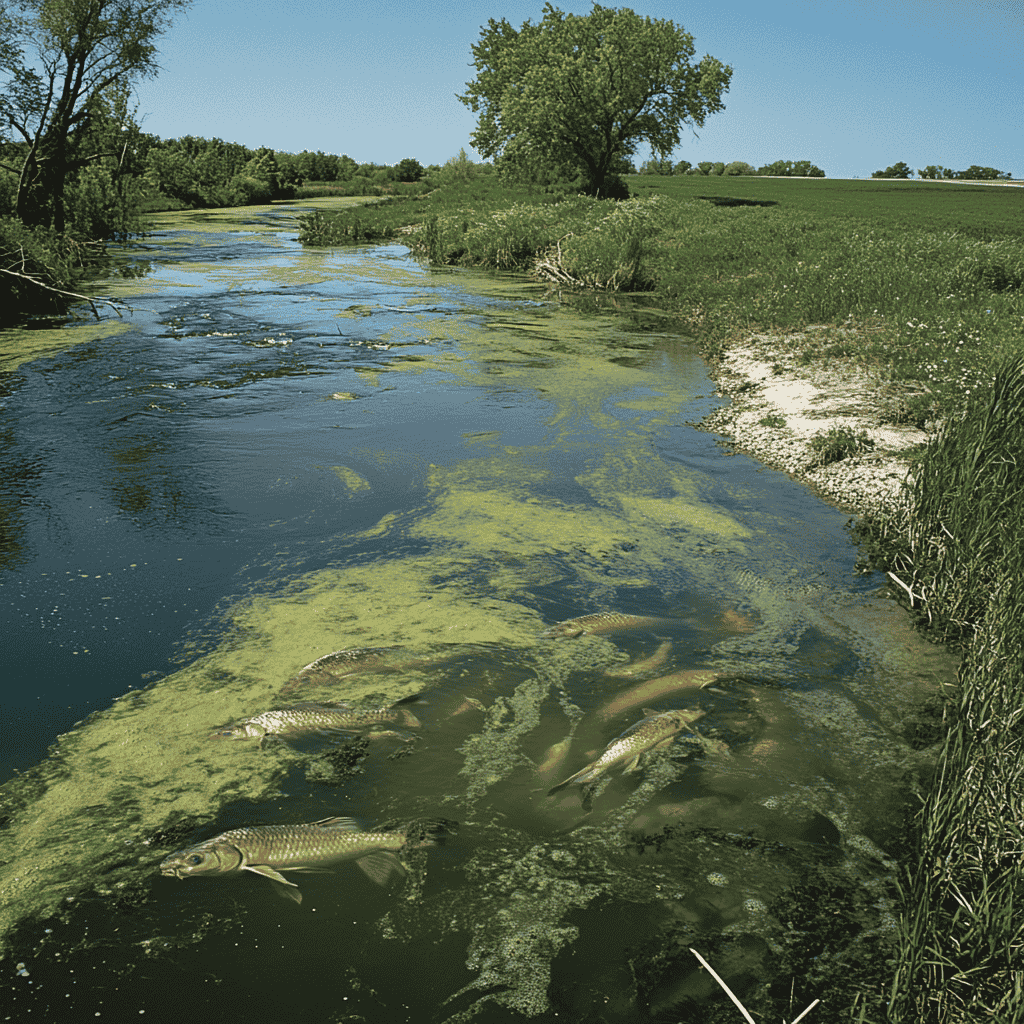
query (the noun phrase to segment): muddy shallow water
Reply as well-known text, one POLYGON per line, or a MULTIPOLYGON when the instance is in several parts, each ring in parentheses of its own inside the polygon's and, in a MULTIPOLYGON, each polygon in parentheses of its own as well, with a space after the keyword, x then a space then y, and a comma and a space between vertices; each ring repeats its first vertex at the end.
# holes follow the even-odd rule
POLYGON ((79 323, 71 348, 59 337, 0 334, 0 628, 4 636, 4 740, 0 761, 0 981, 10 1020, 65 1015, 178 1020, 182 1011, 221 1019, 400 1020, 700 1020, 724 999, 686 950, 697 947, 752 1004, 775 1008, 782 990, 810 1001, 850 963, 885 950, 893 929, 891 873, 910 785, 928 763, 927 701, 953 665, 912 633, 873 577, 855 576, 844 515, 689 426, 720 401, 689 339, 637 329, 625 315, 580 308, 517 278, 424 269, 401 246, 302 251, 288 209, 168 215, 123 259, 145 272, 98 285, 134 307, 116 332, 79 323), (311 822, 339 814, 374 824, 443 816, 461 826, 445 845, 409 853, 406 881, 381 889, 349 862, 325 874, 296 875, 304 901, 285 901, 257 874, 181 881, 158 873, 167 854, 238 826, 311 822), (345 734, 263 744, 210 738, 223 724, 299 701, 344 701, 375 708, 419 692, 418 727, 370 740, 345 734), (670 744, 646 754, 635 772, 610 771, 592 788, 546 793, 649 711, 702 711, 670 744), (601 611, 641 617, 573 635, 543 635, 556 622, 601 611), (332 650, 386 648, 351 671, 300 671, 332 650))

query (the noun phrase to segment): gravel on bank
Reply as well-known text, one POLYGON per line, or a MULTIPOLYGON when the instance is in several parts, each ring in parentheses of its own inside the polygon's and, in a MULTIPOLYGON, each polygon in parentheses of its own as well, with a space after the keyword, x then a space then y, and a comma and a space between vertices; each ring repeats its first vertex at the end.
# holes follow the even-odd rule
POLYGON ((711 367, 711 375, 720 393, 732 400, 700 422, 701 429, 727 437, 736 451, 748 454, 770 468, 782 470, 808 485, 829 502, 857 514, 895 510, 903 505, 904 485, 908 478, 911 453, 928 440, 928 435, 915 427, 890 423, 895 400, 883 380, 863 369, 847 363, 800 365, 780 348, 777 337, 757 333, 741 342, 729 345, 711 367), (824 466, 811 441, 833 428, 846 430, 857 436, 867 435, 870 445, 824 466))

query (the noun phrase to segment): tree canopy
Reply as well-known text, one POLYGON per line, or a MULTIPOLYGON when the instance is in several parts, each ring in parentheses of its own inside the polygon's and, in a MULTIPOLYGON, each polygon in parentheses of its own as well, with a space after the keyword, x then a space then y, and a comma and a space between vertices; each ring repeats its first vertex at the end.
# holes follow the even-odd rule
POLYGON ((702 126, 709 114, 725 109, 721 99, 731 80, 732 68, 708 54, 694 65, 693 36, 671 21, 639 16, 631 10, 594 6, 590 15, 567 15, 547 2, 540 23, 525 22, 518 31, 505 20, 490 20, 472 50, 477 77, 458 98, 479 115, 477 130, 471 136, 472 145, 486 158, 500 157, 503 165, 527 177, 555 169, 570 177, 582 174, 584 190, 599 196, 614 194, 614 165, 630 157, 641 143, 647 143, 657 157, 666 158, 679 142, 681 125, 702 126))
POLYGON ((0 23, 6 39, 0 49, 0 125, 21 144, 8 150, 5 166, 18 176, 17 213, 26 224, 51 224, 57 231, 64 231, 64 184, 69 175, 106 154, 97 142, 112 133, 95 131, 96 123, 103 115, 108 97, 157 72, 155 39, 168 27, 174 15, 189 6, 192 0, 15 0, 9 3, 0 0, 0 23))

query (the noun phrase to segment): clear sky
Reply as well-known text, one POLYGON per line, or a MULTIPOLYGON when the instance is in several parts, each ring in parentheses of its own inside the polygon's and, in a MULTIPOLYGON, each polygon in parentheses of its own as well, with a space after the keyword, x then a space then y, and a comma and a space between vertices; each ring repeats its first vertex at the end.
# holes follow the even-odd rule
MULTIPOLYGON (((697 141, 687 129, 675 160, 745 160, 757 166, 779 159, 809 159, 832 177, 861 177, 902 160, 916 170, 932 163, 960 170, 972 164, 995 167, 1024 179, 1024 3, 1018 0, 638 0, 631 5, 638 14, 674 20, 694 36, 697 58, 708 52, 735 68, 724 111, 709 118, 697 141)), ((198 0, 159 42, 162 73, 136 90, 144 130, 165 138, 189 134, 294 152, 306 149, 348 154, 359 162, 394 163, 411 156, 426 164, 443 162, 469 144, 475 117, 455 97, 474 76, 471 49, 489 18, 504 18, 516 26, 542 18, 543 0, 198 0)), ((564 0, 555 6, 580 15, 591 11, 592 3, 564 0)))

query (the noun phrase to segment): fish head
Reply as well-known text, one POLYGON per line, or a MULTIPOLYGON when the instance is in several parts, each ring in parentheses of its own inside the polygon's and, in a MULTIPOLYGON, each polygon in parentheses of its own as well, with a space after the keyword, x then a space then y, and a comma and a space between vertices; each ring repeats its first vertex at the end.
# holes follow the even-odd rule
POLYGON ((692 710, 688 709, 674 709, 663 713, 664 721, 674 727, 676 731, 680 731, 688 727, 705 715, 703 710, 696 709, 692 710))
POLYGON ((239 850, 233 845, 222 840, 213 840, 175 852, 162 861, 160 867, 161 874, 181 878, 210 874, 224 873, 234 870, 242 863, 243 857, 239 850))
POLYGON ((210 734, 210 739, 233 739, 238 740, 252 738, 261 738, 265 735, 266 730, 252 722, 246 721, 226 726, 210 734))

